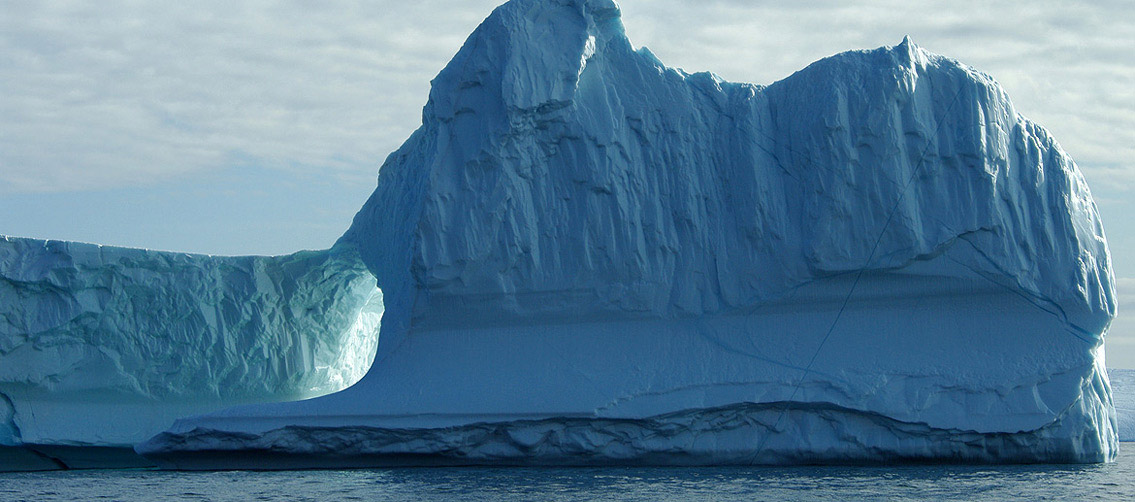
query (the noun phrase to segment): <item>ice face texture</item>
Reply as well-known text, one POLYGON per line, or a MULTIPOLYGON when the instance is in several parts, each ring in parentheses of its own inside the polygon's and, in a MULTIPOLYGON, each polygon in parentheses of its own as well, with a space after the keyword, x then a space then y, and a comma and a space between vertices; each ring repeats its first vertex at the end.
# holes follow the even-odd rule
POLYGON ((138 448, 143 454, 178 467, 411 463, 741 463, 921 460, 1093 462, 1112 459, 1116 451, 1116 421, 1102 355, 1103 335, 1116 311, 1109 253, 1095 205, 1080 172, 1045 130, 1018 115, 1004 91, 989 76, 903 41, 899 46, 834 55, 768 87, 725 82, 709 73, 689 74, 666 67, 645 49, 633 50, 613 2, 515 0, 494 11, 435 80, 420 128, 382 166, 377 189, 340 242, 357 246, 387 299, 375 365, 357 386, 306 402, 240 407, 183 421, 138 448))
POLYGON ((291 400, 334 392, 359 380, 372 363, 382 309, 381 294, 354 252, 347 247, 275 257, 216 257, 51 241, 0 237, 0 444, 131 446, 168 427, 176 418, 242 403, 291 400))

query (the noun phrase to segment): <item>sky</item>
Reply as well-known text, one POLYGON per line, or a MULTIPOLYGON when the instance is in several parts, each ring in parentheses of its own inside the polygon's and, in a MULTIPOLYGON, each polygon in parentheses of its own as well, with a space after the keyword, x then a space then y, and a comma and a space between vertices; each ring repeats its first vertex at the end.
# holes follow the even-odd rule
MULTIPOLYGON (((0 234, 214 254, 277 254, 328 247, 343 232, 374 187, 379 165, 419 125, 430 82, 498 0, 243 1, 239 0, 185 2, 0 0, 0 234)), ((926 50, 956 59, 992 75, 1005 87, 1019 112, 1048 129, 1084 172, 1103 217, 1116 275, 1121 310, 1106 341, 1108 366, 1135 368, 1135 198, 1135 5, 1128 0, 1071 1, 879 1, 621 0, 628 36, 635 46, 647 46, 666 64, 692 72, 710 70, 728 80, 769 84, 816 60, 846 50, 898 44, 906 34, 926 50)))

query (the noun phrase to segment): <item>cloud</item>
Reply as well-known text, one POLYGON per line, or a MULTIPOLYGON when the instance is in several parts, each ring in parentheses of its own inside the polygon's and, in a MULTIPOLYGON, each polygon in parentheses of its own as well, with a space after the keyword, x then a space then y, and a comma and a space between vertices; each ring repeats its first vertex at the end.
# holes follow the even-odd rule
POLYGON ((1131 309, 1135 315, 1135 278, 1116 278, 1116 288, 1120 305, 1124 311, 1131 309))
POLYGON ((445 64, 490 6, 486 1, 453 11, 443 2, 422 1, 409 5, 360 2, 203 2, 168 4, 125 2, 6 2, 0 21, 0 81, 4 81, 4 98, 0 103, 0 192, 48 192, 105 188, 145 184, 196 171, 221 169, 249 161, 280 170, 318 170, 372 183, 379 162, 418 125, 430 78, 445 64), (435 20, 434 10, 447 14, 435 20))

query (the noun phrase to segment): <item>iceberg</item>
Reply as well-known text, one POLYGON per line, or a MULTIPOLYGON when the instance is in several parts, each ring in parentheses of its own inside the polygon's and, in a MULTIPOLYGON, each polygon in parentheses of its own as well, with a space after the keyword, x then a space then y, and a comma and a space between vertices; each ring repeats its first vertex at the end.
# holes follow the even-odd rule
POLYGON ((1116 456, 1116 420, 1102 354, 1103 336, 1117 309, 1109 254, 1096 207, 1077 167, 1044 129, 1017 114, 1004 90, 989 76, 912 44, 828 57, 768 87, 726 82, 710 73, 689 74, 667 67, 648 51, 631 47, 614 2, 513 0, 493 12, 434 81, 421 126, 381 167, 377 189, 338 244, 356 247, 386 296, 381 342, 372 368, 358 384, 335 394, 300 402, 239 407, 185 419, 137 448, 142 455, 176 468, 412 464, 723 464, 870 461, 1097 462, 1116 456))
MULTIPOLYGON (((710 73, 687 73, 664 65, 649 50, 633 48, 624 31, 617 4, 609 0, 513 0, 493 11, 434 80, 420 128, 381 166, 376 190, 328 255, 365 268, 362 291, 382 291, 377 350, 365 376, 345 390, 301 401, 246 404, 186 417, 134 448, 164 467, 183 469, 452 465, 757 464, 925 461, 1006 462, 1097 462, 1115 459, 1118 427, 1102 346, 1117 304, 1109 252, 1096 206, 1076 165, 1044 129, 1019 115, 1001 86, 984 73, 922 49, 906 38, 898 46, 838 54, 768 86, 728 82, 710 73)), ((266 280, 284 283, 297 270, 336 282, 320 262, 273 270, 266 280)), ((303 295, 312 316, 337 308, 317 295, 303 295)), ((358 313, 364 295, 345 294, 341 312, 358 313)), ((312 322, 342 334, 344 324, 312 322)))

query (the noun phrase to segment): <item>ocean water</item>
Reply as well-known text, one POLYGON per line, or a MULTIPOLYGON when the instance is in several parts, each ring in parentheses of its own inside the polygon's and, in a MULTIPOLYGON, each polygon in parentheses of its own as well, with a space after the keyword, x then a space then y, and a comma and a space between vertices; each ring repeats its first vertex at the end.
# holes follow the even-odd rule
POLYGON ((148 470, 102 470, 25 473, 0 473, 0 501, 110 500, 273 501, 381 500, 385 501, 450 500, 466 502, 501 500, 565 501, 585 500, 620 501, 735 500, 1057 500, 1135 500, 1135 443, 1125 443, 1117 463, 1094 465, 1035 465, 989 466, 941 465, 874 467, 569 468, 410 468, 359 470, 176 472, 148 470))

